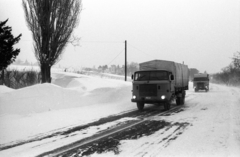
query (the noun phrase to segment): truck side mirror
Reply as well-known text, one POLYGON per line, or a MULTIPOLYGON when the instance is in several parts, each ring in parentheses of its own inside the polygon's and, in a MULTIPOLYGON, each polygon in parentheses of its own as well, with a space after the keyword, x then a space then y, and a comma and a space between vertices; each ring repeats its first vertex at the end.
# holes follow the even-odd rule
POLYGON ((133 81, 133 73, 131 76, 131 77, 133 81))
POLYGON ((170 76, 170 80, 173 81, 174 79, 174 75, 171 74, 170 76))

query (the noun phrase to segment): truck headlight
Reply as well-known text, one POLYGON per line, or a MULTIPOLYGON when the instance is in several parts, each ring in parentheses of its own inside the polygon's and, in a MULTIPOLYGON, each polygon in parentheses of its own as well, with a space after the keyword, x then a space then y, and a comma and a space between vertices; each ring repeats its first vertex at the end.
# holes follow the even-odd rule
POLYGON ((165 99, 166 97, 167 96, 163 95, 162 94, 161 99, 165 99))
POLYGON ((134 99, 136 99, 136 96, 134 95, 131 97, 134 99))

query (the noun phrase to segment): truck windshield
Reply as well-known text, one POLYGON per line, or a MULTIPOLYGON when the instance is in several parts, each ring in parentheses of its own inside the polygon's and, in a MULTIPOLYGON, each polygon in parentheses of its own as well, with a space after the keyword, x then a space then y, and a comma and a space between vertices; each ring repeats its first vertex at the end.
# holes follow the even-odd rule
POLYGON ((167 80, 169 79, 168 74, 168 72, 164 71, 139 71, 141 72, 136 72, 134 76, 134 81, 139 81, 154 80, 167 80))

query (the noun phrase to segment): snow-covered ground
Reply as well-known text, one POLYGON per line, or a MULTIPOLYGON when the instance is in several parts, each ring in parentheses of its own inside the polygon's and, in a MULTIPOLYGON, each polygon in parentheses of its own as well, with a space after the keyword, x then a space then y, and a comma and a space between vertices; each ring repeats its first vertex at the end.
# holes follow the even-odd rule
MULTIPOLYGON (((131 82, 125 82, 121 80, 108 79, 64 72, 55 72, 52 74, 53 84, 41 84, 16 90, 8 88, 4 86, 0 86, 0 147, 21 141, 43 136, 72 127, 82 125, 110 115, 117 114, 136 109, 136 105, 130 102, 131 96, 131 82)), ((166 146, 162 141, 162 130, 156 132, 150 136, 146 136, 136 140, 127 140, 121 141, 119 156, 219 156, 240 156, 240 89, 212 84, 209 93, 202 92, 194 93, 190 82, 190 89, 187 93, 186 103, 183 111, 173 115, 164 117, 153 117, 153 120, 164 120, 172 123, 179 122, 190 124, 184 132, 166 146)), ((84 138, 81 133, 80 135, 57 142, 61 137, 54 139, 49 139, 48 143, 41 144, 41 140, 31 144, 0 151, 0 156, 34 156, 44 152, 68 143, 73 142, 80 138, 84 138), (55 141, 54 145, 51 141, 55 141)), ((115 124, 107 124, 101 128, 90 128, 87 135, 89 136, 100 130, 115 124)), ((91 156, 114 156, 113 152, 101 154, 95 154, 91 156)))
POLYGON ((130 140, 122 141, 120 151, 122 150, 121 156, 163 156, 190 157, 194 156, 223 157, 229 156, 234 157, 240 157, 240 90, 236 88, 216 85, 212 83, 209 93, 195 93, 191 90, 187 92, 188 95, 184 111, 170 116, 162 117, 157 116, 152 119, 157 120, 164 120, 173 123, 189 123, 190 125, 184 131, 177 135, 169 134, 170 139, 172 139, 172 142, 166 144, 163 139, 164 137, 162 136, 164 131, 172 133, 170 130, 161 130, 150 136, 144 137, 136 141, 134 140, 130 140))
POLYGON ((0 97, 0 115, 1 129, 0 140, 1 144, 17 140, 25 139, 25 138, 33 136, 37 134, 71 126, 84 124, 109 115, 116 114, 136 107, 130 103, 131 93, 131 83, 129 82, 119 81, 111 79, 104 79, 71 73, 60 72, 60 73, 52 73, 53 84, 40 84, 16 90, 11 89, 4 86, 0 87, 1 94, 0 97))

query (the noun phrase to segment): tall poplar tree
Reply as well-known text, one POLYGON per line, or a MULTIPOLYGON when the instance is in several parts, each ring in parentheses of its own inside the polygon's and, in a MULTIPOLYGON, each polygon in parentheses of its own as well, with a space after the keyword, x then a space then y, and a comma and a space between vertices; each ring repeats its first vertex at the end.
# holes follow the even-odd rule
POLYGON ((81 10, 82 3, 81 0, 22 0, 25 14, 26 21, 29 28, 32 33, 34 44, 34 49, 36 58, 40 65, 42 79, 42 83, 51 82, 51 67, 60 59, 60 55, 63 53, 64 49, 69 41, 72 33, 74 29, 78 23, 78 17, 81 10))

